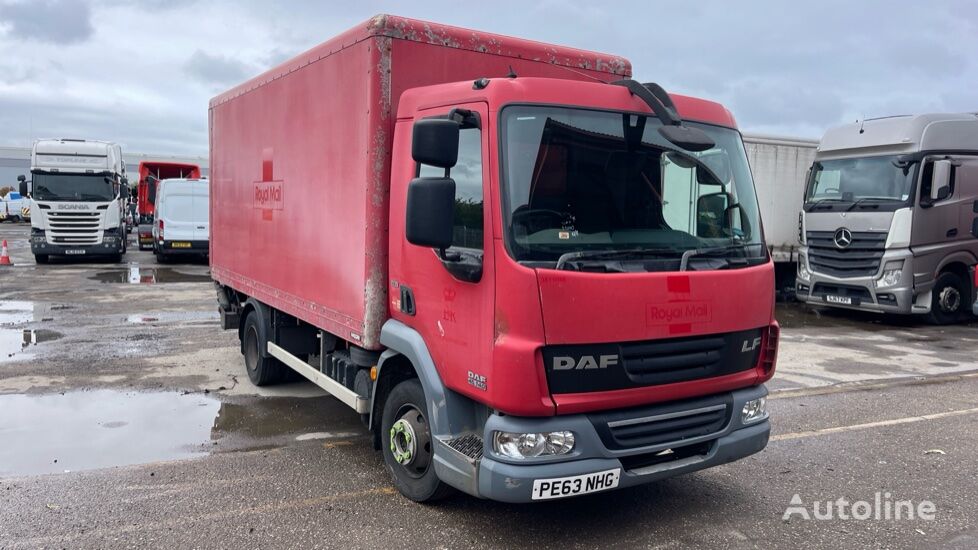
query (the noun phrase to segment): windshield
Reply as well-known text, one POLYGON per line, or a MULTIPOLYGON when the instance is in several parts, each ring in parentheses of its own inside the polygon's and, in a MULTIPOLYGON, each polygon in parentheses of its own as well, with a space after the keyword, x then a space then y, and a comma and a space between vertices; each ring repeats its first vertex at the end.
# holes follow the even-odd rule
POLYGON ((817 205, 823 208, 851 208, 856 203, 877 208, 883 205, 899 206, 908 201, 911 193, 912 181, 910 165, 899 161, 896 156, 866 157, 816 161, 813 165, 806 193, 806 205, 810 208, 817 205))
POLYGON ((46 173, 34 173, 32 177, 33 181, 33 199, 40 201, 111 201, 116 197, 115 185, 106 182, 106 177, 101 174, 68 174, 46 173))
POLYGON ((656 118, 627 113, 538 106, 511 106, 503 109, 504 191, 508 249, 517 261, 539 267, 604 271, 719 269, 760 263, 767 260, 753 185, 740 134, 731 129, 686 122, 707 132, 716 142, 715 148, 699 153, 679 150, 659 135, 660 122, 656 118))

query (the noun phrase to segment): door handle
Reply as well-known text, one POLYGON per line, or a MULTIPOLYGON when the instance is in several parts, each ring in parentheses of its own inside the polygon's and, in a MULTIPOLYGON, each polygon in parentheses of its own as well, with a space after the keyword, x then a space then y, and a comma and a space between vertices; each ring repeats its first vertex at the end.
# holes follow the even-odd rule
POLYGON ((408 287, 402 284, 399 286, 400 290, 400 310, 404 313, 408 315, 414 316, 416 313, 415 301, 413 291, 408 287))
POLYGON ((948 237, 952 237, 957 236, 958 232, 957 228, 947 230, 946 235, 948 237))

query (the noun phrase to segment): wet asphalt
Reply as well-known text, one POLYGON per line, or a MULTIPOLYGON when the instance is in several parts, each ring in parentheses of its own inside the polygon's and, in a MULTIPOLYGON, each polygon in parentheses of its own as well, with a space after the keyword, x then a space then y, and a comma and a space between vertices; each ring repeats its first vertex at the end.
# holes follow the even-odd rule
POLYGON ((258 391, 246 378, 234 334, 219 330, 206 263, 156 265, 151 253, 131 249, 121 265, 88 260, 33 266, 23 225, 0 224, 0 238, 8 238, 15 267, 0 270, 0 548, 213 547, 663 547, 771 548, 776 547, 978 548, 978 333, 978 324, 932 328, 913 320, 779 306, 783 340, 770 406, 775 435, 765 451, 736 463, 642 487, 545 504, 505 505, 458 495, 431 507, 411 503, 398 495, 356 415, 309 384, 293 383, 258 391), (811 514, 814 503, 840 499, 873 501, 876 492, 892 500, 931 501, 936 506, 935 520, 808 520, 782 517, 796 493, 811 514))

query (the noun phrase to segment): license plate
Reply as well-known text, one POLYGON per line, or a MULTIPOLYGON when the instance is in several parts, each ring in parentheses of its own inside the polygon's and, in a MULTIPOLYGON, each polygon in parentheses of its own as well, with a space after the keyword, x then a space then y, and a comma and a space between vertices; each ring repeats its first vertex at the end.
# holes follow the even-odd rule
POLYGON ((65 251, 65 254, 70 255, 82 255, 86 254, 86 250, 82 249, 70 249, 65 251))
POLYGON ((847 296, 842 296, 826 295, 825 298, 826 302, 831 303, 847 305, 852 305, 852 298, 847 296))
POLYGON ((621 469, 617 468, 609 470, 569 477, 533 480, 532 500, 547 500, 591 493, 616 488, 620 480, 621 469))
POLYGON ((191 248, 191 243, 187 242, 173 242, 171 245, 172 248, 191 248))

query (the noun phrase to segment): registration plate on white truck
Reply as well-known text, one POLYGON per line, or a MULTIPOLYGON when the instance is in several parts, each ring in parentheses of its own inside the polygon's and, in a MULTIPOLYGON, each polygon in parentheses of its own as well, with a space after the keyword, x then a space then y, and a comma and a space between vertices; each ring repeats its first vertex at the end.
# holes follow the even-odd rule
POLYGON ((65 254, 70 255, 82 255, 86 254, 86 250, 82 249, 67 249, 69 250, 65 250, 65 254))
POLYGON ((617 468, 609 470, 587 474, 560 478, 540 479, 534 481, 532 495, 532 500, 543 500, 560 498, 591 493, 615 488, 619 485, 621 469, 617 468))
POLYGON ((825 298, 826 302, 831 303, 847 305, 852 305, 852 298, 847 296, 826 295, 825 298))

